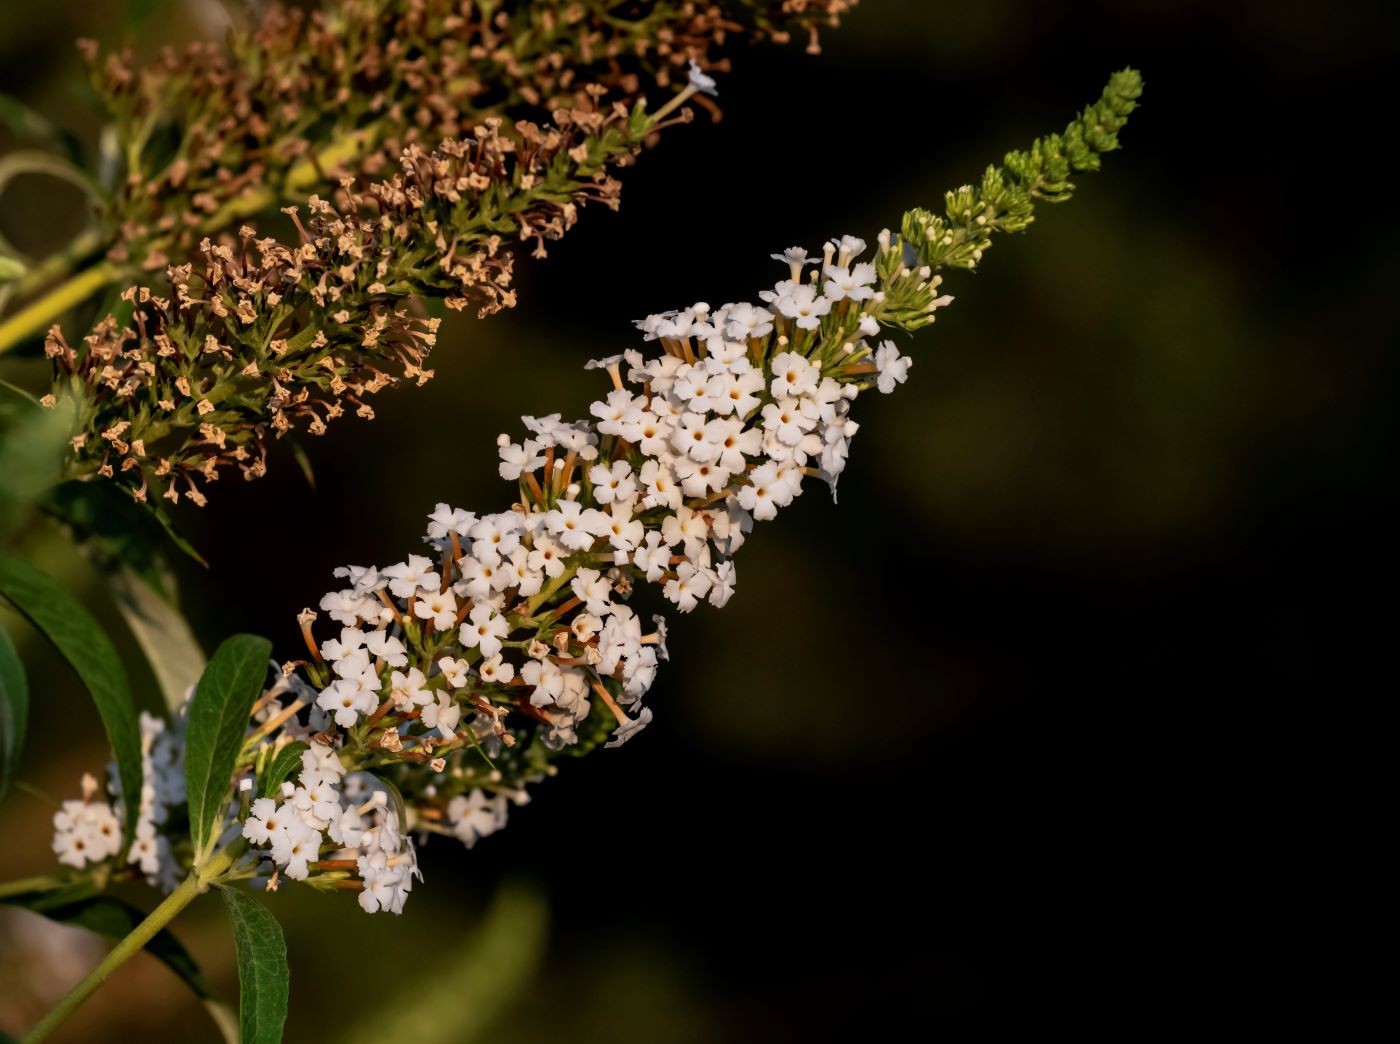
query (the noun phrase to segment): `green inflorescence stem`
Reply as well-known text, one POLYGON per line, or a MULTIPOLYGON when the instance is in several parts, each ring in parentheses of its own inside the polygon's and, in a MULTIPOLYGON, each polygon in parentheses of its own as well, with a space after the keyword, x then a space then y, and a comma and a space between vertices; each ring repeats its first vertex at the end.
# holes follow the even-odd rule
POLYGON ((22 341, 46 328, 66 312, 115 281, 121 275, 121 269, 110 262, 104 261, 85 270, 63 283, 47 294, 23 308, 0 324, 0 355, 9 350, 22 341))
POLYGON ((0 883, 0 901, 31 893, 52 891, 72 883, 71 875, 64 873, 31 877, 0 883))
POLYGON ((101 963, 69 992, 56 1007, 23 1038, 23 1044, 31 1044, 45 1039, 94 992, 107 980, 114 971, 139 951, 201 892, 202 886, 197 874, 192 874, 143 921, 113 949, 101 963))

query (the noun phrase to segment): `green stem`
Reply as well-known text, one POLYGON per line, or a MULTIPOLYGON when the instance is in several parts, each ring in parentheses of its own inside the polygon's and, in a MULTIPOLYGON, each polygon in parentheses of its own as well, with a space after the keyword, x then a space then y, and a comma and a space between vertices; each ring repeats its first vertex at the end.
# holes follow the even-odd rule
POLYGON ((66 312, 118 279, 122 270, 109 261, 103 261, 79 273, 0 323, 0 354, 8 351, 27 338, 47 328, 66 312))
POLYGON ((201 886, 198 875, 192 874, 108 954, 98 966, 65 996, 55 1008, 23 1038, 23 1044, 31 1044, 44 1039, 83 1003, 117 968, 140 950, 201 892, 201 886))
POLYGON ((0 900, 35 892, 52 891, 71 883, 71 878, 66 874, 49 874, 0 883, 0 900))
POLYGON ((21 298, 27 297, 47 287, 55 280, 68 276, 74 267, 85 262, 105 249, 108 243, 97 229, 90 229, 80 234, 62 249, 34 263, 25 274, 15 285, 16 295, 21 298))

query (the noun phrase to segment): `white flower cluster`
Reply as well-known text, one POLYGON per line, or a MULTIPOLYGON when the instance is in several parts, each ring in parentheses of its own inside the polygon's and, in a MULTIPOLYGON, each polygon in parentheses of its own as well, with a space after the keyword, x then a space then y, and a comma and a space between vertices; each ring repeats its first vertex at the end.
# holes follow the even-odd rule
POLYGON ((399 914, 415 877, 420 878, 413 842, 402 833, 387 791, 366 773, 348 773, 335 749, 314 740, 301 755, 301 769, 296 782, 282 782, 279 797, 263 796, 252 802, 240 832, 254 849, 263 849, 288 879, 305 881, 316 864, 355 868, 363 885, 357 900, 368 913, 386 909, 399 914))
MULTIPOLYGON (((324 641, 312 634, 316 613, 306 609, 299 620, 311 659, 292 669, 254 707, 245 772, 226 838, 242 837, 252 848, 241 866, 325 888, 357 890, 364 909, 400 912, 418 870, 410 833, 454 836, 470 847, 506 824, 509 806, 527 801, 526 787, 552 773, 554 755, 622 744, 653 720, 643 701, 666 654, 666 622, 656 615, 648 625, 629 602, 638 584, 651 583, 683 613, 705 601, 723 607, 735 591, 734 555, 756 522, 772 519, 815 477, 835 487, 856 429, 849 410, 863 388, 891 391, 906 379, 910 363, 890 342, 872 343, 882 324, 909 329, 928 323, 946 302, 928 270, 909 271, 901 244, 883 232, 874 262, 859 261, 866 244, 850 237, 828 243, 819 259, 796 247, 780 255, 788 275, 752 303, 692 307, 647 317, 636 325, 664 351, 650 358, 635 349, 588 365, 610 376, 613 390, 591 406, 591 420, 565 423, 558 414, 523 418, 529 437, 498 440, 501 477, 517 484, 519 499, 507 511, 480 515, 439 503, 424 538, 430 550, 384 567, 348 566, 335 571, 345 585, 321 598, 320 609, 340 627, 324 641), (269 761, 291 742, 308 742, 295 781, 271 778, 269 761)), ((111 857, 110 821, 81 803, 69 803, 62 851, 72 861, 79 836, 86 859, 111 857)), ((158 824, 171 797, 157 792, 149 820, 158 824)))
MULTIPOLYGON (((169 838, 162 832, 170 808, 185 801, 182 718, 176 717, 174 726, 143 711, 140 715, 142 766, 142 788, 134 839, 127 854, 127 862, 136 866, 148 883, 170 891, 178 882, 180 870, 172 857, 169 838)), ((97 797, 100 787, 92 776, 83 777, 84 799, 65 801, 53 820, 55 832, 52 845, 61 863, 79 868, 111 858, 121 852, 123 804, 118 792, 116 766, 110 766, 108 775, 115 800, 112 804, 97 797)))
POLYGON ((122 823, 109 803, 94 797, 99 788, 95 778, 88 774, 83 777, 84 800, 65 800, 53 817, 54 833, 52 847, 60 863, 81 869, 90 863, 98 863, 116 856, 122 848, 122 823))

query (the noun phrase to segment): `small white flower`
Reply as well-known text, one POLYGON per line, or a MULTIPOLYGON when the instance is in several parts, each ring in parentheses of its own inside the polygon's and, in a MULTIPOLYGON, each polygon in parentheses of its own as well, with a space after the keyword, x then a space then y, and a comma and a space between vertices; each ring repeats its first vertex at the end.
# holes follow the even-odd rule
POLYGON ((795 352, 783 352, 773 357, 771 367, 773 376, 770 387, 771 393, 775 399, 798 398, 811 395, 817 390, 821 375, 819 369, 805 357, 795 352))
POLYGON ((412 597, 421 589, 435 591, 440 585, 440 578, 433 568, 432 560, 422 555, 410 555, 406 562, 396 563, 384 569, 381 574, 390 579, 389 589, 397 598, 406 599, 412 597))
POLYGON ((407 657, 406 650, 401 640, 397 637, 389 635, 386 631, 379 630, 371 632, 365 637, 365 647, 370 654, 392 667, 402 667, 407 665, 407 657))
POLYGON ((647 580, 654 583, 658 581, 669 568, 672 551, 671 546, 665 543, 660 532, 653 529, 647 533, 645 541, 634 551, 633 560, 637 568, 644 571, 647 580))
POLYGON ((499 654, 482 661, 478 666, 478 672, 483 683, 508 684, 515 676, 515 667, 510 663, 504 661, 499 654))
POLYGON ((452 688, 462 688, 468 686, 470 679, 470 668, 468 663, 464 660, 443 656, 437 662, 440 672, 452 688))
POLYGON ((421 712, 421 721, 427 729, 437 728, 444 740, 451 739, 461 718, 461 709, 447 693, 438 693, 437 702, 426 705, 421 712))
POLYGON ((509 635, 509 626, 507 620, 490 605, 476 605, 470 612, 468 620, 459 628, 459 638, 463 646, 470 648, 478 648, 484 658, 497 655, 502 647, 502 640, 509 635))
POLYGON ((708 575, 691 562, 685 561, 677 566, 675 578, 667 582, 663 590, 666 597, 676 604, 681 612, 689 612, 695 607, 699 600, 707 594, 711 586, 711 581, 708 575))
POLYGON ((273 858, 282 868, 287 877, 294 880, 305 880, 309 874, 308 862, 318 857, 322 834, 293 815, 284 830, 270 836, 270 842, 273 858))
POLYGON ((257 845, 268 845, 274 837, 286 832, 292 822, 297 820, 294 811, 284 805, 280 806, 272 798, 261 798, 252 802, 248 816, 243 825, 242 834, 246 839, 257 845))
POLYGON ((390 677, 391 693, 399 705, 421 706, 431 701, 432 695, 426 688, 426 679, 422 671, 415 667, 409 669, 406 673, 396 670, 392 672, 390 677))
POLYGON ((443 592, 435 592, 424 594, 414 602, 413 613, 417 618, 431 621, 438 630, 445 630, 454 624, 458 607, 455 595, 450 590, 443 592))
POLYGON ((353 679, 339 679, 321 693, 316 700, 316 705, 334 716, 335 723, 342 728, 353 728, 360 715, 371 713, 378 708, 377 689, 363 675, 353 679))
POLYGON ((826 297, 834 301, 845 298, 858 301, 870 299, 875 292, 872 285, 876 280, 876 273, 873 265, 869 263, 859 263, 852 270, 845 267, 828 266, 825 271, 826 279, 823 284, 823 291, 826 297))
POLYGON ((497 831, 506 824, 508 806, 505 796, 488 797, 483 790, 477 789, 467 796, 460 795, 452 799, 447 808, 447 816, 457 837, 469 848, 473 847, 476 841, 497 831))
POLYGON ((794 320, 800 329, 815 330, 820 324, 821 318, 830 311, 831 301, 827 298, 818 295, 814 287, 805 284, 796 286, 777 300, 776 305, 779 312, 785 316, 794 320))
POLYGON ((535 471, 544 464, 545 458, 539 451, 539 444, 532 440, 526 440, 523 444, 505 443, 499 447, 500 464, 498 470, 502 479, 514 481, 520 478, 522 474, 535 471))
POLYGON ((796 284, 800 281, 802 273, 802 267, 809 264, 815 265, 819 262, 815 259, 809 260, 805 248, 794 246, 786 249, 783 253, 770 255, 773 260, 787 263, 790 268, 792 284, 796 284))
POLYGON ((446 540, 451 532, 464 537, 475 521, 475 515, 460 509, 451 508, 448 504, 439 502, 433 513, 429 515, 428 537, 433 540, 446 540))
POLYGON ((709 593, 709 603, 717 608, 723 608, 733 595, 735 588, 735 568, 733 562, 727 560, 720 563, 712 573, 713 585, 709 593))
POLYGON ((696 92, 710 96, 717 96, 716 81, 704 73, 693 59, 689 64, 688 79, 689 84, 696 92))
POLYGON ((580 568, 571 582, 571 591, 585 603, 588 612, 600 617, 611 611, 610 597, 612 592, 611 584, 598 570, 589 568, 580 568))
MULTIPOLYGON (((725 334, 736 341, 766 337, 772 330, 772 314, 768 309, 748 303, 739 303, 728 311, 725 334)), ((787 260, 782 256, 774 255, 777 260, 787 260)))
POLYGON ((595 465, 590 469, 588 477, 593 487, 594 498, 600 504, 606 505, 618 502, 625 503, 631 501, 636 495, 636 483, 630 464, 624 460, 617 460, 609 466, 602 464, 595 465))
POLYGON ((651 722, 653 715, 650 708, 643 707, 635 718, 630 718, 627 722, 620 724, 614 731, 612 739, 604 745, 609 748, 619 747, 629 739, 641 731, 651 722))
POLYGON ((909 368, 912 364, 912 357, 901 356, 893 341, 886 340, 877 349, 874 361, 878 371, 877 387, 880 392, 885 394, 892 393, 897 385, 906 382, 909 368))

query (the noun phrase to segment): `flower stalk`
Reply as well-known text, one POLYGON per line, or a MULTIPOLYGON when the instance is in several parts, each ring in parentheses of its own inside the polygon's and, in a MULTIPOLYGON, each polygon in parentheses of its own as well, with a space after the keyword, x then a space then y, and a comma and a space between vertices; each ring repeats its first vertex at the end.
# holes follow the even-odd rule
POLYGON ((124 963, 143 949, 150 940, 192 902, 205 889, 198 877, 192 873, 172 892, 86 976, 22 1039, 24 1044, 34 1044, 45 1039, 79 1007, 124 963))
POLYGON ((698 7, 687 0, 657 0, 640 19, 618 17, 615 0, 537 0, 507 4, 487 0, 349 0, 312 13, 268 4, 251 33, 231 35, 227 45, 200 41, 138 69, 127 50, 102 55, 91 40, 81 43, 94 87, 106 106, 125 168, 102 212, 99 228, 31 270, 15 290, 20 301, 31 300, 0 327, 0 354, 45 330, 76 304, 131 277, 159 285, 166 268, 194 254, 202 237, 218 235, 282 203, 301 203, 311 194, 330 194, 345 177, 368 180, 382 176, 407 146, 432 151, 443 139, 462 138, 489 119, 541 119, 571 100, 587 84, 601 87, 630 107, 650 88, 665 89, 692 61, 705 71, 728 68, 719 51, 733 32, 780 42, 836 23, 855 0, 809 0, 798 6, 775 0, 736 0, 698 7), (73 269, 96 257, 102 260, 72 276, 73 269))

